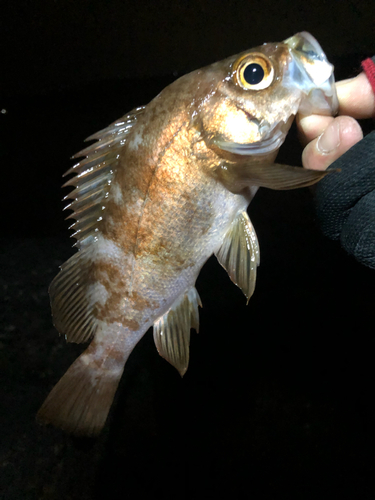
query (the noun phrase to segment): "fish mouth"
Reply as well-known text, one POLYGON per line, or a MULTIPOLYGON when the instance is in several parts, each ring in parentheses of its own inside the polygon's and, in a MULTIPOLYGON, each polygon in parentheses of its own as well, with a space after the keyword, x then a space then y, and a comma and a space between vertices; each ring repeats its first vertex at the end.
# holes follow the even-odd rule
POLYGON ((223 141, 216 141, 216 145, 221 149, 234 154, 245 155, 266 155, 272 153, 280 148, 286 137, 286 133, 282 132, 281 130, 277 130, 272 136, 252 143, 247 143, 243 144, 231 142, 223 141))
POLYGON ((329 62, 321 47, 315 38, 309 32, 301 32, 283 41, 288 47, 291 57, 291 61, 283 77, 282 83, 285 87, 298 88, 302 93, 302 98, 298 110, 301 114, 311 114, 336 115, 339 107, 333 72, 334 68, 329 62))

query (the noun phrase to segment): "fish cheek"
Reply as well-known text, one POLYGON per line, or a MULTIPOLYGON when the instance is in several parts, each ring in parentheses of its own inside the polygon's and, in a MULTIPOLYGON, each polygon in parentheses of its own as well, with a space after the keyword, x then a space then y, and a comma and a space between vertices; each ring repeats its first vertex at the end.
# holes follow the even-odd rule
POLYGON ((234 142, 242 144, 254 142, 260 140, 261 136, 259 129, 259 121, 251 114, 247 112, 233 100, 224 96, 219 97, 215 96, 215 98, 210 99, 201 113, 200 134, 207 144, 212 144, 217 140, 230 142, 234 142))

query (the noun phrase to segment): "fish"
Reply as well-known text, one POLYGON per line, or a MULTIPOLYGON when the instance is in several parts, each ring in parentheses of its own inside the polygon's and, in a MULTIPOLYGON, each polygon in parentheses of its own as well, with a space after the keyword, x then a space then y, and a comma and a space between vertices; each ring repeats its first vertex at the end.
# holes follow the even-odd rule
POLYGON ((190 331, 199 329, 199 308, 202 304, 194 284, 202 267, 213 253, 231 279, 243 292, 248 302, 254 291, 259 255, 257 236, 246 210, 259 186, 279 190, 310 186, 328 173, 275 163, 276 156, 297 112, 333 115, 337 113, 338 105, 332 66, 315 38, 307 32, 301 32, 281 42, 264 44, 183 76, 168 86, 147 105, 135 109, 88 139, 96 141, 75 155, 79 161, 64 175, 75 174, 63 185, 74 187, 67 197, 78 251, 64 263, 49 288, 54 326, 69 342, 90 343, 50 392, 37 414, 39 422, 53 425, 75 435, 97 436, 104 427, 127 360, 136 344, 152 326, 156 350, 183 376, 188 368, 190 331))

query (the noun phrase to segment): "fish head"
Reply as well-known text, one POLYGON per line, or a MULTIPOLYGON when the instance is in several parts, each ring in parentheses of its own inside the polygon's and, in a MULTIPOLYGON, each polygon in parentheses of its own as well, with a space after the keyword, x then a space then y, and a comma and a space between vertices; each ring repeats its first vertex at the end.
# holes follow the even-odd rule
POLYGON ((328 61, 318 42, 308 32, 301 32, 280 43, 267 43, 210 66, 206 75, 211 83, 210 91, 201 100, 195 112, 201 123, 201 131, 207 143, 224 151, 235 154, 274 159, 287 134, 296 113, 333 115, 337 113, 338 105, 333 73, 333 66, 328 61))

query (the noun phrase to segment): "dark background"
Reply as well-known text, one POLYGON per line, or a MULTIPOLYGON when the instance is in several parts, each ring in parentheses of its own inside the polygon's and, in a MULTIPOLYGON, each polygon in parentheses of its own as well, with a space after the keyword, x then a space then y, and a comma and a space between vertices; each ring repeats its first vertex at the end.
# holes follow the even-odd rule
MULTIPOLYGON (((260 240, 261 258, 256 293, 246 308, 244 297, 212 257, 203 269, 196 285, 202 299, 200 335, 192 334, 190 367, 183 380, 156 352, 150 331, 144 336, 129 360, 107 426, 98 440, 76 440, 57 430, 37 426, 34 417, 45 396, 83 347, 65 344, 52 326, 47 289, 60 264, 73 253, 62 211, 61 175, 73 164, 68 158, 82 147, 82 140, 136 106, 145 104, 165 86, 184 73, 267 41, 279 41, 301 30, 309 30, 322 45, 339 79, 356 75, 363 59, 374 54, 375 3, 371 1, 315 2, 279 1, 144 1, 115 1, 19 1, 2 5, 0 23, 1 43, 0 66, 1 255, 2 310, 0 336, 0 495, 4 500, 135 498, 191 499, 213 497, 268 499, 375 498, 374 381, 374 272, 345 254, 338 244, 323 237, 315 221, 313 196, 308 189, 285 192, 260 190, 248 210, 260 240)), ((300 165, 301 148, 292 130, 279 157, 281 162, 300 165)), ((366 133, 373 128, 372 121, 362 122, 366 133)))

